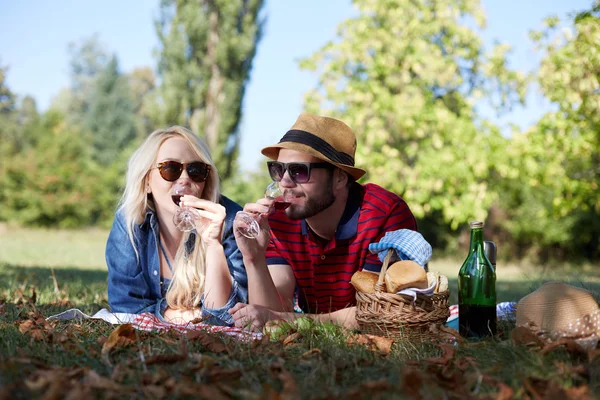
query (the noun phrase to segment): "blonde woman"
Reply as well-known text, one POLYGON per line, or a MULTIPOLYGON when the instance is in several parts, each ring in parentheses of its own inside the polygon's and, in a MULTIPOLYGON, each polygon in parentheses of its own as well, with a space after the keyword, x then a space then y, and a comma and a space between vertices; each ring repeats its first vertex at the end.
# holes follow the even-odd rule
POLYGON ((220 194, 218 175, 206 144, 202 139, 183 127, 174 127, 153 132, 134 153, 129 161, 125 187, 106 246, 106 257, 108 268, 108 296, 112 312, 138 313, 150 312, 167 321, 183 323, 202 317, 215 324, 232 325, 233 320, 227 311, 238 302, 247 302, 247 275, 232 230, 233 219, 240 206, 220 194), (175 183, 188 186, 194 194, 181 197, 180 206, 192 207, 202 217, 197 224, 197 230, 187 233, 180 231, 173 222, 173 214, 178 208, 171 198, 170 190, 175 183))

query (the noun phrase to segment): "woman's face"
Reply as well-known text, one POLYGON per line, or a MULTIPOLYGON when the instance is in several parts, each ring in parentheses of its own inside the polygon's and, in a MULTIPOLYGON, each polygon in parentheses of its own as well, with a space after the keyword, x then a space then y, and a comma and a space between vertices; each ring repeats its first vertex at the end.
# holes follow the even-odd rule
MULTIPOLYGON (((170 220, 178 206, 173 202, 170 191, 174 185, 180 184, 190 189, 193 195, 200 198, 206 182, 196 182, 190 179, 186 169, 184 168, 179 178, 175 181, 171 182, 162 178, 158 168, 154 168, 150 170, 149 179, 149 185, 147 190, 152 194, 156 210, 159 216, 165 215, 170 220)), ((154 166, 158 163, 166 161, 174 161, 185 164, 202 161, 185 139, 181 137, 173 137, 168 139, 160 146, 154 166)))

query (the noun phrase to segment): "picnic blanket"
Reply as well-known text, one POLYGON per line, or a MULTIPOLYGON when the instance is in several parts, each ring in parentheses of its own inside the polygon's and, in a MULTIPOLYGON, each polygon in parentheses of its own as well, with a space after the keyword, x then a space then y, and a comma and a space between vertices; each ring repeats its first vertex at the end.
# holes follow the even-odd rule
POLYGON ((394 249, 395 251, 390 260, 390 263, 402 260, 411 260, 424 267, 430 259, 432 255, 432 247, 424 238, 421 234, 415 231, 407 229, 399 229, 399 230, 388 232, 376 243, 371 243, 368 248, 371 253, 378 254, 379 261, 383 262, 386 255, 389 249, 394 249))
MULTIPOLYGON (((517 302, 502 302, 496 304, 496 311, 497 319, 500 320, 515 321, 516 317, 516 310, 517 302)), ((459 308, 458 304, 449 306, 450 314, 445 325, 453 328, 457 330, 459 329, 458 319, 459 315, 459 308)))
POLYGON ((91 316, 82 312, 81 310, 74 308, 52 316, 47 317, 46 320, 70 320, 75 319, 81 321, 85 319, 98 319, 103 320, 112 324, 121 324, 130 323, 136 329, 145 331, 166 330, 174 329, 180 332, 184 333, 188 331, 205 331, 215 333, 219 333, 245 340, 253 340, 262 338, 262 333, 248 331, 237 327, 217 326, 201 322, 197 323, 185 323, 179 324, 162 321, 152 313, 131 314, 127 313, 113 313, 104 308, 91 316))

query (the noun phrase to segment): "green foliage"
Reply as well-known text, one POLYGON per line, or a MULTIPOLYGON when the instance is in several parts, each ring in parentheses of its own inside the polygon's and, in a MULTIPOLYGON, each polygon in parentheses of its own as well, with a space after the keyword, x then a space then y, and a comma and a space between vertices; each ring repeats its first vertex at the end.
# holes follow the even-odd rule
POLYGON ((478 117, 475 105, 483 97, 488 98, 500 110, 523 98, 525 78, 522 74, 509 70, 506 66, 507 45, 499 45, 486 55, 478 32, 466 21, 471 20, 480 28, 484 26, 484 15, 478 1, 355 0, 360 16, 343 22, 338 29, 339 41, 329 43, 315 54, 302 62, 301 67, 321 72, 319 87, 305 95, 306 108, 310 111, 338 117, 353 127, 358 136, 357 163, 369 172, 366 178, 402 195, 418 218, 425 218, 437 211, 453 229, 472 218, 484 219, 490 206, 498 198, 490 182, 496 173, 496 161, 501 159, 506 142, 496 127, 478 117))
POLYGON ((94 81, 92 93, 88 101, 89 109, 84 118, 84 126, 92 135, 93 158, 104 166, 110 165, 115 161, 119 154, 136 136, 136 129, 134 117, 134 107, 127 78, 121 75, 118 70, 117 60, 114 56, 99 73, 94 81))
POLYGON ((247 171, 237 174, 230 179, 223 182, 222 189, 222 193, 242 206, 250 202, 254 203, 258 199, 264 197, 264 192, 267 185, 272 181, 266 169, 266 165, 257 171, 247 171))
POLYGON ((564 28, 556 18, 549 18, 546 22, 546 30, 532 33, 543 56, 540 67, 535 76, 544 95, 557 106, 557 110, 544 115, 536 125, 524 133, 515 135, 508 149, 510 161, 509 181, 505 182, 507 188, 503 197, 511 218, 507 226, 516 237, 548 247, 559 246, 561 251, 590 258, 600 257, 600 196, 598 196, 600 177, 600 72, 600 2, 595 7, 577 15, 572 28, 564 28))
POLYGON ((96 79, 102 70, 104 70, 109 60, 109 56, 100 42, 98 36, 94 35, 83 39, 78 43, 73 42, 69 44, 70 63, 70 79, 71 87, 58 100, 62 102, 59 106, 59 110, 65 115, 68 123, 80 126, 84 125, 84 121, 87 113, 90 107, 90 102, 92 98, 96 79))
POLYGON ((137 68, 127 75, 130 90, 133 103, 136 128, 138 138, 144 138, 150 133, 161 126, 160 113, 157 102, 156 78, 151 68, 146 67, 142 68, 137 68))
POLYGON ((161 45, 159 60, 159 72, 162 79, 160 94, 163 105, 163 123, 167 125, 176 124, 186 126, 205 137, 222 178, 226 181, 237 169, 236 159, 238 155, 239 137, 238 127, 241 119, 241 107, 257 45, 261 37, 263 20, 258 19, 264 0, 217 0, 213 1, 161 0, 161 17, 156 23, 156 29, 161 45))
POLYGON ((104 212, 99 206, 99 198, 97 194, 106 190, 100 171, 91 159, 89 139, 79 131, 66 128, 63 116, 55 112, 48 112, 38 132, 39 140, 35 146, 11 158, 2 170, 0 196, 3 200, 3 206, 0 210, 0 220, 12 220, 27 225, 69 227, 95 224, 104 212))
MULTIPOLYGON (((9 155, 18 149, 20 140, 15 112, 16 106, 16 96, 6 84, 6 75, 9 68, 0 66, 0 151, 0 158, 4 159, 9 155)), ((2 167, 0 162, 0 171, 2 167)))

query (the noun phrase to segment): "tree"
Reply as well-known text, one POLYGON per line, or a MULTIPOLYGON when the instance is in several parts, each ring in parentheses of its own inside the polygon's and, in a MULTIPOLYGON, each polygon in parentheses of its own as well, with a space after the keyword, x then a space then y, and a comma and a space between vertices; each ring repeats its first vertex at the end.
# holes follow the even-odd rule
POLYGON ((479 115, 476 106, 484 98, 493 99, 492 106, 501 111, 524 98, 525 75, 507 69, 507 45, 498 45, 486 55, 478 32, 472 26, 482 29, 486 21, 478 1, 430 0, 354 0, 360 15, 342 23, 338 30, 339 40, 328 43, 312 56, 300 63, 303 68, 320 72, 319 86, 305 96, 305 107, 310 111, 340 118, 357 132, 357 164, 368 169, 367 178, 402 195, 418 218, 424 218, 438 212, 454 229, 471 218, 483 219, 497 195, 491 184, 500 172, 503 149, 508 141, 500 135, 499 129, 479 115))
POLYGON ((66 102, 66 109, 61 111, 63 111, 68 123, 72 124, 83 125, 85 118, 90 106, 89 103, 93 95, 96 77, 105 69, 110 59, 108 54, 100 43, 97 34, 88 38, 83 39, 78 43, 73 42, 69 44, 70 61, 70 90, 66 93, 62 93, 62 100, 66 102))
POLYGON ((111 164, 119 154, 136 136, 136 129, 134 117, 134 107, 127 78, 119 73, 116 57, 113 56, 104 69, 100 71, 94 82, 90 98, 86 100, 89 108, 84 120, 86 129, 90 131, 92 135, 93 156, 100 164, 105 166, 111 164))
POLYGON ((98 192, 101 188, 101 177, 90 156, 88 137, 65 123, 64 118, 60 113, 50 110, 44 116, 38 133, 39 141, 35 147, 28 148, 18 156, 13 156, 1 172, 0 198, 2 202, 0 209, 0 220, 16 221, 25 225, 44 226, 55 226, 69 228, 80 226, 88 226, 96 222, 96 218, 102 211, 98 206, 98 192))
POLYGON ((561 21, 555 17, 546 18, 544 31, 532 32, 531 36, 543 56, 536 78, 542 92, 556 107, 556 111, 546 113, 535 126, 523 133, 515 136, 509 149, 513 179, 507 182, 504 199, 510 213, 510 228, 514 235, 528 242, 539 243, 547 247, 557 247, 566 256, 584 256, 591 259, 600 257, 600 199, 598 195, 600 182, 600 2, 596 1, 591 9, 575 15, 572 21, 561 21))
POLYGON ((19 147, 18 144, 19 140, 18 133, 18 129, 16 121, 16 103, 17 99, 15 95, 6 84, 6 75, 9 68, 0 66, 0 158, 5 159, 17 151, 19 147))
POLYGON ((164 105, 164 123, 188 126, 193 130, 206 138, 221 177, 227 179, 237 167, 236 162, 239 144, 238 128, 241 117, 241 108, 257 45, 260 39, 264 20, 259 17, 264 0, 162 0, 160 18, 156 23, 156 29, 161 45, 158 68, 162 83, 160 90, 161 99, 164 105))
POLYGON ((136 123, 137 137, 144 138, 154 130, 160 127, 161 122, 157 114, 156 81, 153 71, 148 67, 138 68, 127 75, 127 78, 132 96, 136 123))

